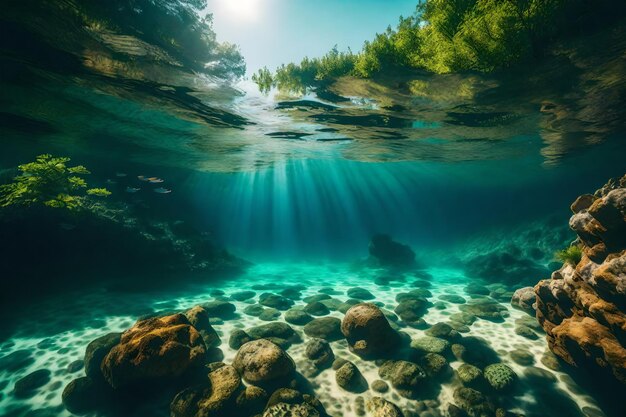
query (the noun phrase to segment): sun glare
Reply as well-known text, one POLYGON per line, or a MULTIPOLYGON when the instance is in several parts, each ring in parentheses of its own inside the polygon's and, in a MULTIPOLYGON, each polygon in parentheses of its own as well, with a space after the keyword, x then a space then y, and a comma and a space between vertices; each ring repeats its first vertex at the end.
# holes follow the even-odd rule
POLYGON ((215 11, 216 16, 220 14, 224 17, 232 21, 247 22, 255 21, 259 16, 261 10, 260 6, 261 4, 261 0, 216 0, 217 9, 215 11))

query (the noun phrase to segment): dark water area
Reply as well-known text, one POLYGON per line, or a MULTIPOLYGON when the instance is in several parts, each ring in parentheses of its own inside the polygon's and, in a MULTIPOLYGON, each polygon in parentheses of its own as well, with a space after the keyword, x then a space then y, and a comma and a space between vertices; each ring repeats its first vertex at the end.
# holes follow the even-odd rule
MULTIPOLYGON (((0 331, 0 416, 166 416, 175 392, 155 392, 145 401, 125 396, 106 398, 117 407, 74 413, 64 404, 64 387, 85 373, 85 348, 89 342, 108 333, 125 331, 140 318, 171 315, 203 304, 221 343, 206 349, 211 362, 234 363, 239 347, 230 341, 244 330, 253 335, 260 325, 291 323, 295 342, 265 334, 286 349, 307 386, 330 416, 363 416, 363 400, 379 395, 403 408, 404 416, 437 417, 453 415, 447 405, 472 401, 458 396, 460 386, 484 390, 485 415, 497 415, 495 404, 508 416, 623 416, 624 404, 615 398, 623 387, 605 374, 564 362, 552 354, 534 307, 523 311, 510 303, 515 291, 551 277, 553 271, 572 274, 573 268, 554 256, 578 237, 567 225, 577 196, 593 192, 626 171, 624 24, 582 39, 565 42, 537 66, 503 73, 434 75, 417 72, 390 72, 371 80, 343 77, 302 97, 275 91, 264 96, 247 80, 235 82, 189 69, 192 64, 136 34, 112 30, 89 14, 66 14, 79 3, 67 1, 16 4, 0 20, 0 184, 8 184, 21 172, 16 168, 46 154, 72 158, 68 166, 84 165, 89 188, 105 188, 112 194, 101 198, 81 192, 82 210, 75 211, 41 205, 0 207, 0 310, 5 319, 0 331), (338 327, 355 300, 375 302, 395 330, 416 343, 402 347, 393 360, 443 360, 446 369, 416 393, 407 394, 400 382, 374 393, 373 382, 385 378, 378 363, 358 355, 338 327), (336 357, 352 361, 366 381, 366 390, 345 389, 329 367, 313 373, 305 346, 317 337, 327 338, 336 357), (478 366, 481 376, 494 363, 505 363, 513 389, 500 391, 485 381, 475 386, 460 378, 464 365, 478 366), (331 336, 286 317, 305 311, 309 320, 333 319, 331 336), (382 233, 394 240, 381 249, 375 243, 382 233), (417 311, 403 312, 407 298, 420 305, 417 311)), ((617 333, 615 346, 623 346, 617 318, 624 291, 615 295, 616 314, 597 319, 617 333)), ((623 281, 623 264, 616 263, 614 275, 623 281)))

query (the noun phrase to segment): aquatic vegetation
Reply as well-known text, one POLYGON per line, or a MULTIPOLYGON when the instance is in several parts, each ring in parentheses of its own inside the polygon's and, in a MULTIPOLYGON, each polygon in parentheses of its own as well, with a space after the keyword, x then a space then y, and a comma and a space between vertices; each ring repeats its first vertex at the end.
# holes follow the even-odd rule
POLYGON ((554 256, 555 260, 568 264, 572 266, 576 266, 581 260, 582 256, 582 249, 577 245, 572 245, 565 249, 556 252, 554 256))
POLYGON ((14 182, 0 186, 0 207, 42 205, 54 208, 62 208, 70 210, 79 210, 87 207, 87 198, 81 191, 85 191, 87 196, 106 197, 111 194, 106 188, 88 188, 87 182, 78 175, 86 175, 91 173, 82 165, 68 167, 67 164, 71 159, 66 157, 54 157, 48 154, 37 156, 35 161, 25 164, 19 165, 18 169, 22 173, 14 178, 14 182))

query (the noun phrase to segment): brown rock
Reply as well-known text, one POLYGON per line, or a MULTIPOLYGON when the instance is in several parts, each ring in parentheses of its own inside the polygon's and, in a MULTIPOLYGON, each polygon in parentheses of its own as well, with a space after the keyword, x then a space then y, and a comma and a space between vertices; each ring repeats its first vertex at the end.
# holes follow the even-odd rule
POLYGON ((341 331, 347 340, 350 347, 351 351, 360 356, 365 357, 377 356, 391 350, 397 346, 399 340, 399 336, 391 327, 384 314, 378 307, 371 303, 360 303, 350 308, 347 312, 341 324, 341 331))
POLYGON ((138 321, 133 327, 123 333, 119 344, 112 348, 102 362, 101 369, 106 380, 112 387, 117 389, 121 387, 163 378, 176 378, 195 368, 199 368, 204 364, 206 350, 202 338, 198 332, 181 313, 174 315, 138 321))
POLYGON ((252 384, 261 386, 273 383, 291 376, 295 370, 295 364, 289 355, 277 345, 266 339, 260 339, 243 344, 233 361, 233 365, 246 381, 252 384))

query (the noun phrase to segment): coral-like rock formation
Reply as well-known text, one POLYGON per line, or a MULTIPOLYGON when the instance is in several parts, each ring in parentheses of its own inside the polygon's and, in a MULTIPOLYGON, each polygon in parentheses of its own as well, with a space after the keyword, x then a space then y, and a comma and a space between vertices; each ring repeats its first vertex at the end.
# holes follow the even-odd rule
POLYGON ((206 351, 204 342, 201 335, 189 322, 183 314, 176 314, 169 316, 140 320, 131 328, 123 333, 119 344, 112 348, 103 360, 101 367, 102 373, 109 384, 114 388, 162 378, 173 378, 181 376, 189 370, 200 367, 204 364, 206 351))
POLYGON ((574 214, 570 220, 570 227, 579 235, 575 245, 579 245, 582 252, 581 259, 568 262, 559 270, 553 273, 551 279, 541 281, 534 287, 537 298, 537 318, 546 332, 551 351, 570 364, 604 374, 610 374, 621 383, 626 384, 626 193, 626 175, 618 180, 612 180, 594 194, 579 197, 571 207, 574 214))

